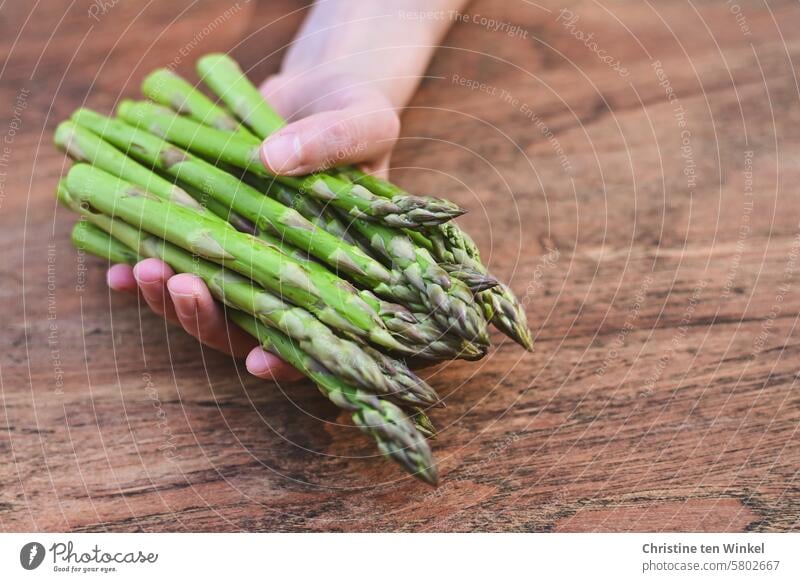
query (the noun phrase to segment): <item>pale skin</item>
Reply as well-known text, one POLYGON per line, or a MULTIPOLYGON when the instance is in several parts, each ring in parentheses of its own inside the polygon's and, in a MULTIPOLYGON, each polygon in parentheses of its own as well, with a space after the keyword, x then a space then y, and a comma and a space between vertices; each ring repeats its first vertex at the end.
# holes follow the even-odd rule
MULTIPOLYGON (((320 0, 314 5, 288 51, 279 73, 267 79, 260 87, 266 98, 290 123, 263 143, 261 154, 263 163, 274 172, 289 175, 302 175, 336 164, 359 164, 370 172, 386 177, 389 159, 400 130, 399 113, 413 95, 435 49, 453 21, 450 14, 463 8, 467 0, 396 0, 384 2, 365 2, 361 0, 320 0)), ((300 379, 300 374, 277 357, 261 349, 254 338, 226 320, 221 306, 215 302, 205 284, 192 274, 177 274, 167 265, 156 259, 145 259, 134 266, 114 265, 107 272, 107 284, 114 290, 138 294, 154 312, 179 325, 208 347, 245 359, 248 371, 257 377, 279 381, 300 379)))

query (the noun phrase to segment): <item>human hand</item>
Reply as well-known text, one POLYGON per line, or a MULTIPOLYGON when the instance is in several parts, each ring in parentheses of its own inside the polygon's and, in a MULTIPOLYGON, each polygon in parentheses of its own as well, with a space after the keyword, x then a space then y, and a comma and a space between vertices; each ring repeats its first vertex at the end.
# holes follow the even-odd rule
MULTIPOLYGON (((315 5, 284 60, 281 73, 271 77, 260 87, 267 100, 289 123, 267 139, 261 149, 262 162, 276 174, 301 175, 339 165, 358 164, 369 172, 387 178, 389 157, 398 137, 400 127, 398 113, 411 97, 438 42, 451 23, 444 19, 427 19, 410 28, 397 12, 437 9, 454 11, 462 7, 466 0, 403 0, 390 10, 380 3, 365 3, 352 0, 329 0, 315 5)), ((221 306, 216 303, 202 280, 190 274, 176 274, 169 266, 156 259, 146 259, 135 266, 115 265, 108 270, 107 281, 111 289, 139 294, 154 312, 179 325, 205 345, 237 357, 245 357, 248 372, 262 378, 287 381, 301 377, 297 371, 275 356, 261 349, 254 338, 226 320, 221 306)))
MULTIPOLYGON (((387 171, 389 154, 399 133, 399 121, 391 103, 375 89, 342 77, 289 79, 277 74, 263 85, 273 106, 288 119, 294 119, 308 112, 309 116, 288 125, 267 141, 263 149, 266 165, 278 173, 297 175, 339 164, 361 162, 369 159, 377 171, 387 171), (326 97, 325 91, 307 92, 311 85, 330 91, 326 97), (301 96, 318 96, 315 100, 301 96)), ((152 258, 141 261, 134 268, 123 264, 111 266, 107 274, 108 285, 115 290, 140 294, 152 311, 181 326, 191 335, 209 347, 237 357, 246 357, 247 370, 257 377, 281 381, 290 381, 302 377, 296 370, 272 354, 261 349, 254 338, 226 320, 221 306, 215 302, 208 289, 201 279, 191 274, 177 274, 162 261, 152 258)))
POLYGON ((261 148, 262 161, 272 172, 282 175, 302 175, 346 164, 358 164, 371 173, 387 178, 389 157, 399 135, 400 123, 396 109, 390 100, 377 86, 347 74, 308 71, 297 74, 283 73, 272 76, 260 88, 267 101, 290 123, 269 137, 261 148))

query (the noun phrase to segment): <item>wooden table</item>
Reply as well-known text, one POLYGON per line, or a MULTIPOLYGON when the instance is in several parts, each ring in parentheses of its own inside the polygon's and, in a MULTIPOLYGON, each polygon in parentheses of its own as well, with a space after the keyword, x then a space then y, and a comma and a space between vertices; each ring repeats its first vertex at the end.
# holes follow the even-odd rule
POLYGON ((0 530, 96 531, 303 531, 307 530, 510 531, 777 531, 798 528, 800 463, 797 316, 800 305, 800 116, 798 76, 800 11, 794 1, 684 2, 577 1, 563 12, 553 3, 489 1, 472 4, 448 34, 404 119, 393 178, 416 191, 443 194, 471 210, 460 222, 473 233, 493 271, 510 280, 526 304, 538 347, 532 355, 503 340, 483 362, 441 365, 426 374, 449 405, 434 415, 442 436, 433 444, 443 481, 437 490, 410 479, 386 460, 309 384, 277 386, 248 377, 241 362, 210 352, 127 297, 107 292, 102 261, 76 255, 67 238, 74 218, 54 204, 53 188, 68 164, 50 143, 55 125, 83 103, 108 112, 119 98, 134 96, 146 71, 169 64, 191 76, 194 60, 206 51, 229 50, 259 79, 276 70, 282 53, 302 18, 301 2, 288 1, 240 2, 5 3, 0 11, 2 38, 2 276, 0 530))

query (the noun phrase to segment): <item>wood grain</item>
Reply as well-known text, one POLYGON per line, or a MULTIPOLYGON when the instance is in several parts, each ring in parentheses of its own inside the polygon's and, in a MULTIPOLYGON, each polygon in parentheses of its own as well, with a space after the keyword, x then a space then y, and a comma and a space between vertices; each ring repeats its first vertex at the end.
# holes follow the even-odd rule
POLYGON ((417 191, 444 194, 471 210, 460 222, 473 233, 495 273, 509 279, 525 301, 538 346, 530 356, 503 339, 484 362, 443 364, 427 374, 449 405, 434 415, 442 436, 433 444, 444 482, 434 490, 405 477, 308 384, 277 386, 248 377, 241 363, 206 350, 144 309, 135 298, 111 295, 105 287, 103 262, 76 254, 67 241, 72 218, 54 204, 53 190, 67 163, 50 144, 55 124, 83 102, 106 112, 121 98, 134 96, 145 72, 171 62, 190 76, 194 58, 207 51, 230 50, 259 78, 274 72, 303 15, 303 3, 285 0, 260 3, 204 2, 118 3, 92 18, 92 2, 5 3, 0 11, 2 134, 0 335, 0 529, 7 531, 783 531, 797 529, 800 516, 800 397, 798 391, 800 280, 800 117, 798 77, 800 14, 794 1, 740 1, 739 19, 726 2, 644 2, 579 0, 565 13, 554 3, 484 1, 473 3, 447 36, 403 121, 403 136, 393 160, 395 180, 417 191), (506 24, 496 30, 482 23, 483 16, 506 24), (601 59, 620 61, 624 75, 601 59))

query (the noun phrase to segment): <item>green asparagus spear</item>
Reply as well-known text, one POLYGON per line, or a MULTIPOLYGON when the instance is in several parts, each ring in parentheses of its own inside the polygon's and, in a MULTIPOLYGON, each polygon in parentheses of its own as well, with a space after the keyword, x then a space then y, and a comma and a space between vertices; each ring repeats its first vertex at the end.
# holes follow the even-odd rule
MULTIPOLYGON (((278 330, 264 325, 250 315, 237 310, 228 309, 227 316, 243 329, 258 339, 264 349, 273 352, 315 382, 321 392, 336 405, 353 413, 353 422, 379 442, 380 450, 416 477, 435 486, 438 480, 435 466, 428 445, 420 435, 435 437, 436 431, 428 417, 422 409, 414 406, 412 416, 408 418, 393 404, 345 383, 302 349, 296 341, 278 330)), ((100 229, 87 222, 79 221, 74 228, 72 238, 76 248, 116 263, 128 262, 132 264, 140 258, 135 252, 100 229)))
MULTIPOLYGON (((197 70, 211 90, 230 107, 245 124, 251 127, 257 136, 262 140, 285 125, 285 121, 269 104, 247 78, 233 59, 223 54, 208 54, 197 62, 197 70)), ((215 125, 205 122, 203 118, 208 117, 208 113, 199 108, 194 111, 187 109, 178 111, 186 114, 200 122, 215 127, 215 125)), ((396 194, 411 196, 407 192, 385 189, 382 193, 376 192, 372 193, 391 199, 396 194)), ((342 168, 337 168, 332 172, 342 177, 347 177, 341 173, 342 168)), ((223 108, 216 106, 218 115, 227 114, 223 108)), ((362 176, 368 175, 351 167, 350 169, 362 176)), ((149 95, 154 101, 167 105, 165 102, 149 95)), ((391 186, 388 182, 380 181, 391 186)))
POLYGON ((76 161, 89 163, 130 182, 134 183, 163 198, 193 209, 202 210, 202 206, 181 188, 159 176, 110 145, 93 133, 71 121, 64 121, 57 127, 54 137, 54 143, 76 161))
POLYGON ((218 106, 184 79, 170 70, 161 68, 153 72, 144 79, 142 86, 142 92, 155 102, 170 107, 180 113, 186 114, 209 126, 226 131, 248 131, 239 124, 238 120, 222 108, 218 106))
MULTIPOLYGON (((250 221, 238 214, 231 211, 229 207, 206 193, 188 184, 182 183, 179 186, 209 212, 228 222, 238 230, 250 234, 256 234, 258 231, 255 225, 250 221)), ((135 182, 131 182, 137 185, 142 185, 135 182)))
POLYGON ((263 241, 236 230, 224 222, 206 217, 185 208, 160 199, 135 186, 94 167, 78 164, 71 169, 67 178, 68 187, 72 193, 109 215, 117 214, 130 223, 208 259, 218 262, 254 280, 295 304, 308 309, 329 325, 346 333, 363 338, 390 349, 402 352, 407 348, 392 337, 381 318, 351 285, 326 270, 309 270, 302 264, 281 253, 263 241))
MULTIPOLYGON (((480 259, 480 255, 476 245, 469 235, 452 222, 432 227, 426 234, 408 231, 408 235, 419 245, 431 251, 443 267, 454 277, 466 282, 476 295, 476 299, 481 305, 487 319, 505 334, 529 351, 534 348, 524 309, 510 288, 490 275, 480 259)), ((404 194, 404 190, 389 182, 363 172, 355 168, 350 167, 340 169, 341 176, 363 185, 376 195, 388 197, 404 194)))
POLYGON ((426 249, 416 245, 404 232, 361 220, 353 220, 352 225, 369 243, 375 252, 380 254, 398 270, 402 272, 418 294, 418 298, 427 310, 436 320, 444 332, 455 334, 467 341, 480 347, 488 345, 489 341, 484 315, 477 309, 470 291, 464 283, 450 276, 438 264, 426 249))
MULTIPOLYGON (((138 253, 87 220, 82 219, 73 227, 72 238, 74 246, 79 249, 116 263, 136 264, 142 258, 138 253)), ((325 385, 328 390, 337 390, 344 389, 345 384, 326 370, 326 374, 319 376, 315 375, 316 366, 307 368, 293 359, 292 365, 319 384, 325 385)), ((437 432, 432 422, 423 409, 417 406, 411 406, 409 416, 421 434, 430 438, 436 438, 437 432)), ((247 318, 251 321, 258 322, 252 316, 238 310, 228 309, 227 314, 247 318)), ((300 357, 304 360, 314 360, 308 354, 300 353, 300 357)), ((385 355, 379 354, 381 361, 385 367, 385 355)), ((300 347, 293 340, 289 340, 295 343, 295 349, 301 353, 300 347)), ((114 221, 106 221, 108 228, 113 229, 111 225, 114 221)), ((257 337, 249 326, 246 331, 257 337)), ((282 353, 275 352, 280 358, 282 353)))
MULTIPOLYGON (((406 240, 406 246, 413 246, 405 234, 381 225, 359 221, 358 230, 372 241, 373 248, 376 244, 386 251, 395 268, 401 269, 423 298, 423 302, 447 330, 451 330, 467 341, 481 344, 487 342, 483 317, 478 311, 472 308, 472 299, 466 287, 460 281, 451 279, 424 250, 411 248, 404 250, 400 248, 406 240)), ((209 144, 220 143, 234 143, 238 140, 232 134, 218 131, 177 116, 160 113, 160 108, 141 103, 127 102, 120 105, 119 112, 122 117, 132 123, 147 123, 150 129, 173 138, 176 134, 186 139, 175 140, 181 145, 191 148, 193 143, 200 143, 191 136, 214 132, 202 141, 209 144)), ((237 164, 236 160, 245 160, 257 154, 257 149, 252 151, 246 140, 239 140, 239 145, 224 152, 220 151, 214 154, 209 151, 201 152, 207 155, 228 155, 222 160, 247 169, 253 169, 251 164, 237 164)))
MULTIPOLYGON (((246 78, 236 63, 226 55, 216 54, 207 56, 198 61, 198 72, 215 93, 262 139, 283 126, 284 122, 246 78)), ((499 284, 490 289, 478 293, 477 298, 494 325, 528 349, 533 349, 524 311, 509 287, 499 284)), ((364 187, 373 194, 388 199, 397 199, 408 195, 405 191, 389 182, 362 172, 354 167, 336 169, 335 173, 339 176, 364 187)), ((461 262, 442 260, 453 265, 452 270, 456 278, 459 274, 477 289, 492 284, 492 279, 478 281, 475 277, 481 272, 479 260, 474 261, 462 253, 461 262), (455 265, 463 265, 458 271, 455 265)), ((301 185, 294 184, 298 189, 305 191, 301 185)))
POLYGON ((240 312, 231 312, 230 316, 233 321, 257 338, 264 348, 274 352, 315 381, 321 392, 340 408, 353 411, 353 422, 376 440, 382 453, 396 461, 414 476, 432 485, 437 485, 438 477, 428 444, 420 434, 420 429, 432 436, 436 434, 427 416, 421 411, 417 411, 417 428, 396 405, 346 385, 317 362, 305 355, 292 344, 290 339, 278 331, 259 324, 255 320, 240 312))
POLYGON ((266 101, 255 86, 248 80, 237 63, 227 55, 218 53, 204 56, 197 61, 196 68, 201 78, 235 115, 259 137, 263 139, 268 135, 285 125, 285 121, 266 101))
POLYGON ((473 294, 488 290, 498 285, 500 282, 490 274, 484 273, 462 264, 455 264, 440 262, 440 266, 453 277, 465 283, 473 294))
POLYGON ((273 179, 306 193, 310 196, 338 207, 350 215, 376 221, 394 227, 417 228, 439 224, 462 214, 462 210, 448 201, 427 197, 399 196, 389 199, 375 196, 362 186, 340 180, 332 174, 322 173, 302 177, 276 176, 264 167, 260 158, 260 143, 256 140, 247 139, 242 134, 223 131, 203 125, 197 121, 177 115, 159 106, 144 102, 122 101, 117 110, 118 116, 132 125, 137 125, 199 155, 209 159, 219 160, 264 178, 273 179))
POLYGON ((392 274, 379 263, 354 246, 347 244, 312 224, 295 211, 266 196, 229 174, 198 158, 187 153, 155 136, 120 121, 108 118, 86 109, 81 109, 73 114, 73 120, 79 125, 85 127, 112 144, 144 162, 153 166, 204 192, 255 224, 259 230, 272 230, 299 248, 327 263, 337 270, 351 275, 359 282, 373 288, 379 288, 381 283, 393 285, 397 274, 392 274))
POLYGON ((263 191, 268 195, 281 203, 298 211, 302 216, 330 234, 337 237, 341 240, 353 245, 357 244, 352 233, 343 220, 342 220, 324 204, 312 198, 302 195, 298 192, 277 182, 272 182, 263 186, 263 191))
POLYGON ((70 121, 64 121, 57 127, 54 138, 55 144, 77 161, 85 161, 130 182, 141 186, 160 197, 199 211, 204 208, 230 222, 238 229, 247 232, 253 232, 253 226, 243 218, 229 211, 223 211, 223 207, 220 203, 195 189, 191 191, 165 179, 121 152, 90 131, 70 121))
MULTIPOLYGON (((247 138, 258 141, 256 137, 243 126, 224 108, 214 103, 187 81, 168 69, 159 69, 148 76, 143 83, 142 90, 145 95, 155 102, 171 108, 176 112, 187 115, 198 122, 220 130, 240 132, 247 138)), ((323 204, 312 198, 303 195, 273 180, 265 180, 245 173, 242 179, 252 186, 287 206, 295 209, 304 217, 319 227, 351 244, 355 242, 343 221, 323 204)), ((237 173, 243 172, 238 169, 237 173)))
MULTIPOLYGON (((451 335, 443 334, 439 327, 429 323, 425 314, 414 314, 401 305, 383 301, 366 291, 362 291, 360 295, 366 301, 380 314, 387 327, 411 352, 406 355, 429 359, 454 359, 458 358, 473 359, 484 353, 481 349, 451 335)), ((302 252, 287 246, 281 241, 265 233, 260 233, 259 238, 280 252, 288 254, 311 271, 319 271, 325 267, 308 259, 302 252)))
MULTIPOLYGON (((373 391, 413 404, 433 404, 439 399, 432 389, 398 361, 396 378, 390 375, 384 361, 375 359, 375 355, 351 341, 337 337, 331 330, 306 311, 289 305, 271 293, 256 287, 249 281, 214 263, 193 256, 184 250, 159 238, 158 233, 144 234, 133 225, 122 221, 130 216, 120 199, 112 199, 110 204, 105 203, 102 196, 82 196, 73 190, 73 185, 81 192, 84 186, 72 176, 59 186, 58 197, 63 204, 136 251, 141 257, 158 257, 179 272, 193 273, 202 279, 216 298, 228 305, 254 315, 266 324, 281 330, 299 343, 303 349, 345 380, 369 391, 373 391), (119 218, 112 218, 110 214, 115 207, 119 218)), ((163 211, 174 219, 174 208, 163 211)))
POLYGON ((78 249, 108 260, 113 263, 135 264, 140 258, 136 252, 88 221, 81 220, 73 227, 71 238, 74 246, 78 249))
MULTIPOLYGON (((244 74, 237 62, 227 55, 218 53, 206 55, 197 61, 197 70, 202 79, 211 89, 257 137, 262 140, 285 125, 285 120, 272 108, 244 74)), ((413 196, 382 180, 375 179, 364 185, 369 193, 389 199, 405 207, 406 211, 413 214, 416 209, 416 216, 409 216, 404 219, 394 219, 385 223, 391 226, 402 226, 402 222, 415 223, 411 228, 444 222, 464 212, 450 202, 431 197, 413 196), (383 192, 371 192, 370 186, 383 188, 383 192), (418 211, 424 207, 431 215, 418 211)), ((318 188, 333 191, 339 193, 335 186, 342 187, 342 180, 333 180, 318 188)), ((295 182, 291 185, 302 191, 312 186, 308 184, 304 187, 295 182)), ((339 169, 326 173, 333 177, 339 175, 339 169)), ((369 176, 360 171, 360 176, 369 176)), ((350 212, 354 216, 358 216, 357 212, 350 212)))
POLYGON ((346 179, 354 183, 360 184, 378 196, 389 198, 396 196, 408 195, 408 192, 396 185, 388 181, 362 171, 352 166, 336 168, 341 178, 346 179))
POLYGON ((418 407, 412 407, 410 417, 416 428, 421 434, 427 438, 432 439, 438 438, 438 431, 425 411, 418 407))
MULTIPOLYGON (((528 351, 533 351, 533 342, 527 322, 527 318, 523 307, 511 289, 502 282, 497 285, 476 295, 476 299, 481 305, 487 318, 493 325, 528 351)), ((453 264, 464 264, 472 268, 487 270, 481 262, 479 250, 470 236, 456 225, 452 223, 437 227, 430 235, 440 255, 453 264)))

